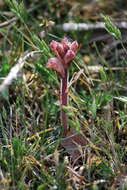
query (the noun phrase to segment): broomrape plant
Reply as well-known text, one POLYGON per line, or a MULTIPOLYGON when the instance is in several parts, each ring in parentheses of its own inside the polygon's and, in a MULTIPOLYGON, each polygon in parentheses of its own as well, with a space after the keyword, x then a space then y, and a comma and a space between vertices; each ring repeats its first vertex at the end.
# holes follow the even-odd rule
MULTIPOLYGON (((78 41, 72 41, 74 42, 70 43, 67 38, 65 38, 60 42, 58 42, 53 40, 50 44, 50 48, 51 48, 53 53, 56 57, 51 58, 48 60, 47 67, 48 68, 55 71, 60 75, 61 79, 60 100, 60 104, 63 106, 67 106, 68 104, 68 71, 70 64, 70 63, 76 56, 79 46, 77 42, 78 41)), ((68 130, 68 126, 67 115, 63 109, 61 111, 61 120, 64 130, 64 135, 66 136, 68 130)))
POLYGON ((48 59, 47 68, 48 68, 55 71, 60 75, 61 79, 60 99, 60 103, 62 108, 61 111, 61 121, 63 128, 63 133, 64 137, 68 137, 64 139, 61 144, 71 156, 73 162, 77 161, 81 156, 81 154, 79 150, 79 145, 83 146, 87 144, 88 143, 86 139, 82 133, 77 133, 75 129, 73 128, 69 128, 68 121, 67 113, 65 108, 68 106, 68 72, 70 64, 70 63, 76 56, 79 46, 77 42, 78 41, 73 41, 71 44, 66 37, 60 42, 52 41, 50 44, 50 48, 51 48, 53 53, 56 57, 48 59))

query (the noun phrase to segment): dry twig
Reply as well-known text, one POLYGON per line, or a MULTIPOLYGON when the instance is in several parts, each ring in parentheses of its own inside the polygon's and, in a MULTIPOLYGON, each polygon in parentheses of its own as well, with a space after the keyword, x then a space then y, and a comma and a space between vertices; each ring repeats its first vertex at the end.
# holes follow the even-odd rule
POLYGON ((11 19, 6 21, 2 23, 0 23, 0 28, 1 28, 5 27, 9 25, 17 20, 17 17, 15 17, 11 18, 11 19))
MULTIPOLYGON (((105 27, 105 26, 104 22, 98 22, 94 24, 92 23, 77 23, 79 24, 75 23, 65 23, 61 25, 56 25, 56 28, 60 29, 66 32, 73 30, 78 31, 84 31, 91 30, 100 29, 104 29, 105 27)), ((114 22, 115 25, 119 28, 127 29, 127 22, 114 22)))
POLYGON ((11 86, 11 84, 13 80, 13 79, 17 78, 19 72, 20 72, 24 65, 26 60, 29 58, 33 58, 36 53, 40 53, 40 51, 33 51, 28 53, 22 57, 20 57, 17 64, 12 68, 7 76, 4 80, 2 84, 0 86, 0 93, 4 91, 10 84, 11 86))

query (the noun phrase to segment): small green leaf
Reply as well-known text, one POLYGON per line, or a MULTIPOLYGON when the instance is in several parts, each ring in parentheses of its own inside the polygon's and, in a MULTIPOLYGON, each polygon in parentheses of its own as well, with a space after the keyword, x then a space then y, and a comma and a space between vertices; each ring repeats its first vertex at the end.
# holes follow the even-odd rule
POLYGON ((13 13, 22 21, 24 21, 22 22, 26 21, 28 14, 27 16, 27 12, 23 2, 20 2, 20 3, 15 0, 5 0, 5 1, 10 8, 13 13))
POLYGON ((107 77, 106 73, 103 68, 101 69, 100 70, 100 75, 103 82, 106 82, 107 81, 107 77))
POLYGON ((45 190, 47 188, 47 184, 42 184, 38 186, 37 190, 45 190))
POLYGON ((68 106, 66 106, 62 105, 62 110, 70 117, 75 117, 75 115, 73 111, 69 109, 71 108, 68 106))
POLYGON ((106 16, 102 14, 101 15, 103 19, 105 24, 105 28, 107 31, 109 33, 113 36, 118 40, 122 40, 122 36, 120 31, 114 24, 111 20, 109 16, 106 16))
POLYGON ((72 119, 68 120, 70 126, 74 128, 77 132, 80 132, 80 124, 78 120, 77 119, 75 120, 70 120, 72 119))
POLYGON ((51 55, 50 50, 48 46, 44 40, 41 40, 37 37, 39 36, 37 36, 33 34, 33 35, 30 36, 32 37, 34 44, 35 42, 35 44, 44 54, 45 55, 48 57, 52 57, 52 53, 51 55))
POLYGON ((19 158, 23 156, 24 155, 26 151, 25 147, 23 143, 19 138, 15 137, 12 139, 12 145, 15 158, 19 158))
POLYGON ((93 98, 93 101, 91 105, 90 109, 92 113, 94 119, 96 117, 97 109, 97 103, 95 98, 93 98))

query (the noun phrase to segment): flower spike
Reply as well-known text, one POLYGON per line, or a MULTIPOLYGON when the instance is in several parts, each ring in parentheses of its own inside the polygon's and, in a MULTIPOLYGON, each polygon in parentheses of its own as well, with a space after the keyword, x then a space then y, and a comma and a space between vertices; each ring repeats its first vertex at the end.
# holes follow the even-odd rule
POLYGON ((72 42, 72 43, 67 40, 69 39, 65 38, 60 42, 58 42, 54 40, 52 40, 50 44, 50 49, 51 47, 53 54, 57 57, 49 59, 48 61, 47 68, 51 69, 59 73, 61 77, 64 77, 65 70, 68 69, 69 65, 68 63, 70 63, 75 57, 78 50, 78 46, 79 48, 77 41, 72 42))

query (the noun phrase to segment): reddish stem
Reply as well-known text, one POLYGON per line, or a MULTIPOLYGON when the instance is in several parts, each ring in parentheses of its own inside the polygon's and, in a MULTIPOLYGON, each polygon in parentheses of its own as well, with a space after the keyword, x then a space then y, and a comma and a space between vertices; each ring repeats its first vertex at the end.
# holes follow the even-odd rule
MULTIPOLYGON (((65 74, 64 78, 61 79, 61 91, 60 89, 61 95, 61 99, 60 102, 61 100, 61 105, 67 106, 68 104, 68 88, 67 90, 68 86, 68 72, 66 68, 65 70, 65 74)), ((66 136, 68 128, 68 124, 67 119, 68 121, 67 115, 62 109, 61 111, 61 122, 63 126, 64 130, 64 135, 66 136)))

